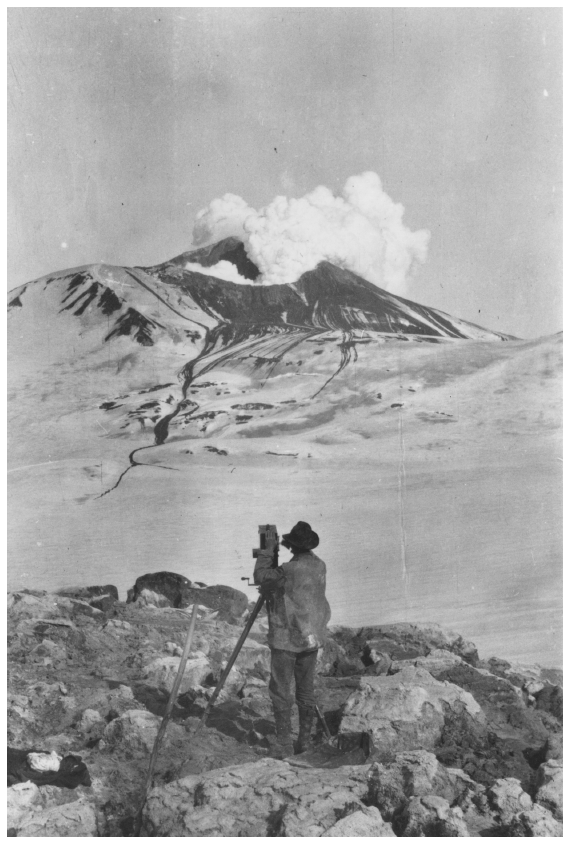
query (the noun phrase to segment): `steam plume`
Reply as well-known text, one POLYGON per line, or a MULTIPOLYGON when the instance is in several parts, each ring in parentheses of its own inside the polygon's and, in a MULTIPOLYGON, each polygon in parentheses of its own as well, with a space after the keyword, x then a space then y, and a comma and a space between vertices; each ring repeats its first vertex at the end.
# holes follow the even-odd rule
POLYGON ((302 273, 312 269, 321 261, 326 260, 352 271, 392 293, 405 293, 406 279, 415 264, 425 261, 430 234, 425 230, 412 232, 402 222, 405 207, 395 202, 384 192, 379 176, 372 171, 348 179, 339 197, 322 185, 300 199, 278 196, 267 206, 259 211, 249 207, 243 199, 233 194, 227 194, 198 213, 193 231, 194 245, 201 245, 233 235, 242 239, 249 257, 262 272, 255 284, 282 284, 295 282, 302 273))

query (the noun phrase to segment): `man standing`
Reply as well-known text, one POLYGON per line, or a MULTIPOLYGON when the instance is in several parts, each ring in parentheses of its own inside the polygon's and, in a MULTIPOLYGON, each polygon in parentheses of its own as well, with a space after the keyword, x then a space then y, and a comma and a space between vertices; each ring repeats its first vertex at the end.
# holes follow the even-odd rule
POLYGON ((283 536, 281 543, 293 553, 291 560, 273 569, 274 542, 268 541, 268 547, 258 552, 254 573, 254 582, 261 587, 261 592, 267 599, 269 630, 268 642, 271 650, 271 675, 269 690, 274 712, 277 739, 276 758, 285 758, 295 752, 300 753, 308 748, 315 710, 314 679, 318 649, 324 645, 327 625, 331 614, 330 607, 325 596, 326 580, 326 565, 312 550, 319 545, 319 538, 307 522, 299 521, 291 531, 283 536), (296 745, 293 749, 291 730, 292 686, 294 678, 295 684, 295 697, 299 712, 299 735, 296 745))

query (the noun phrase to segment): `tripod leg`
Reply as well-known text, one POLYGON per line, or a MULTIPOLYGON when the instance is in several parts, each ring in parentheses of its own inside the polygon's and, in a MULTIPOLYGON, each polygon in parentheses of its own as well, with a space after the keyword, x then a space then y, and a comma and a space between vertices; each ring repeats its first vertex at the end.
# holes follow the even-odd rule
POLYGON ((237 643, 224 670, 221 675, 202 717, 194 733, 195 736, 206 722, 209 715, 217 698, 220 693, 246 639, 253 624, 263 605, 265 598, 260 596, 248 619, 237 643))

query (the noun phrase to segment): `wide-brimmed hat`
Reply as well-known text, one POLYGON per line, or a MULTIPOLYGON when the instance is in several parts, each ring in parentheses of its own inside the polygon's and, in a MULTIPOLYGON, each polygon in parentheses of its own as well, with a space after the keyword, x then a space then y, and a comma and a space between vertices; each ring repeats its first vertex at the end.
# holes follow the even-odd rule
POLYGON ((303 521, 298 521, 289 534, 284 534, 282 538, 282 544, 290 545, 303 550, 311 550, 319 545, 319 537, 317 533, 312 530, 310 525, 303 521))

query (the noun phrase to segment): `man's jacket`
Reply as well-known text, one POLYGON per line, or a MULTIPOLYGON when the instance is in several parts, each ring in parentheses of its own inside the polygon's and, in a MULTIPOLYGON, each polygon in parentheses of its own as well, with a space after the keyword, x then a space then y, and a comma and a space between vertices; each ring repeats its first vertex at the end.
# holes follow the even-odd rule
POLYGON ((326 631, 326 627, 331 615, 330 607, 325 596, 326 580, 326 564, 310 550, 293 555, 292 560, 272 569, 273 557, 271 552, 261 550, 258 554, 254 572, 254 582, 262 587, 262 593, 267 596, 269 630, 268 643, 271 648, 300 652, 324 646, 326 631))

